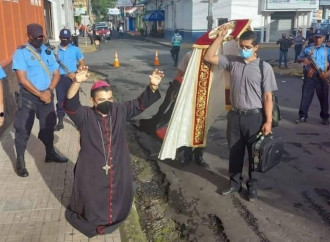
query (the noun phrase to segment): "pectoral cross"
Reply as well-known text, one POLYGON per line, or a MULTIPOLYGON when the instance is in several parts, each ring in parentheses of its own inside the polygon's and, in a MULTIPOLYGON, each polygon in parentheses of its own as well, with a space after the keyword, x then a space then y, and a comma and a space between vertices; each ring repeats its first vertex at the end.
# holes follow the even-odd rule
POLYGON ((105 171, 106 175, 108 175, 108 170, 110 169, 110 165, 109 167, 107 162, 105 166, 103 166, 103 168, 105 171))

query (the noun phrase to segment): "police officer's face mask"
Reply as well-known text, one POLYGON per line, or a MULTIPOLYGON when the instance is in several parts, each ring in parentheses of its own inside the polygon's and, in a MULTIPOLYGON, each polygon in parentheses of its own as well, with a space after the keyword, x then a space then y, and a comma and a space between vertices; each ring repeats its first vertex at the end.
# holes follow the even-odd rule
POLYGON ((30 37, 30 39, 29 43, 36 49, 40 49, 40 48, 43 43, 43 38, 45 37, 41 36, 39 36, 34 38, 30 37))
POLYGON ((61 46, 67 46, 70 42, 70 40, 68 39, 61 39, 61 46))

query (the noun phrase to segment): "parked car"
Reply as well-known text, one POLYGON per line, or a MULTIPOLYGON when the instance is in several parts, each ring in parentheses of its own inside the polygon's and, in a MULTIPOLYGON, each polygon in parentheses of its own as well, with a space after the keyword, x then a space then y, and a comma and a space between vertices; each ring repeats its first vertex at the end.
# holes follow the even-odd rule
POLYGON ((96 40, 100 40, 104 39, 105 40, 110 40, 110 34, 111 34, 110 30, 108 26, 97 26, 97 24, 94 32, 94 39, 96 40))

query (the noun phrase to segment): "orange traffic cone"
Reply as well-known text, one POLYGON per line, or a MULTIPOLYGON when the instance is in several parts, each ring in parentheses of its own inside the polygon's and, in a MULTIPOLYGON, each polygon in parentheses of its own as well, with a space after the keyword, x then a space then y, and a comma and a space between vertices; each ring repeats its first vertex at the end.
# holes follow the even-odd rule
POLYGON ((115 53, 115 59, 113 65, 113 67, 117 67, 116 68, 120 66, 118 58, 117 50, 115 53))
POLYGON ((155 66, 159 66, 160 64, 158 57, 158 52, 156 49, 155 55, 154 64, 155 66))

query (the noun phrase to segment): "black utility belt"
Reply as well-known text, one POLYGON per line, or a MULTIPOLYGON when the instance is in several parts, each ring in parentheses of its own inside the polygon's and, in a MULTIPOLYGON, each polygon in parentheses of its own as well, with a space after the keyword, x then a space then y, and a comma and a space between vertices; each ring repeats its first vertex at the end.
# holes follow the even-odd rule
POLYGON ((240 115, 247 115, 260 113, 262 110, 261 108, 251 109, 246 110, 238 109, 234 107, 232 107, 231 111, 232 111, 239 114, 240 115))

